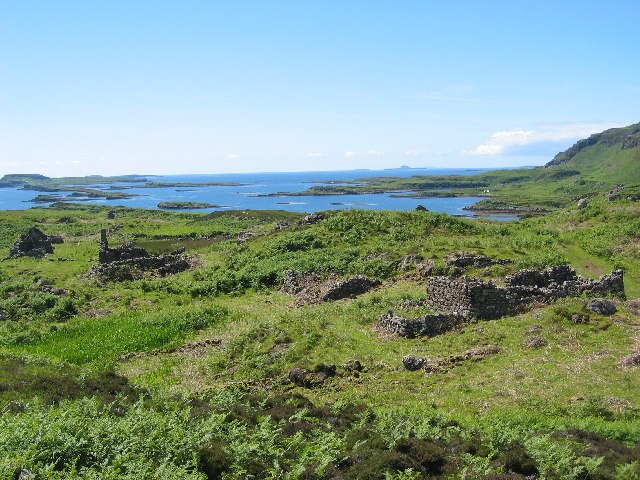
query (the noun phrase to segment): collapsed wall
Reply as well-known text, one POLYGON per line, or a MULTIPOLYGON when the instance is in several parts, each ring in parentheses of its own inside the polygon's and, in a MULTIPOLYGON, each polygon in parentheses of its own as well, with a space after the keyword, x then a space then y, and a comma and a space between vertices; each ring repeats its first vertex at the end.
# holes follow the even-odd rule
POLYGON ((143 248, 127 244, 114 248, 109 248, 106 229, 101 231, 101 241, 99 253, 99 264, 92 266, 87 275, 103 280, 114 281, 134 280, 142 277, 145 272, 152 272, 157 275, 164 276, 175 274, 187 270, 193 266, 195 260, 191 256, 176 252, 169 254, 154 255, 149 253, 143 248))
POLYGON ((473 317, 481 319, 493 319, 516 312, 528 303, 534 300, 545 301, 568 296, 591 295, 608 295, 624 297, 623 270, 617 270, 596 280, 580 276, 570 266, 562 265, 540 270, 530 269, 518 271, 506 277, 504 287, 475 278, 465 277, 459 279, 443 276, 430 277, 427 286, 427 305, 434 310, 464 317, 473 317))
POLYGON ((569 296, 616 296, 624 299, 624 283, 622 270, 616 270, 595 280, 578 275, 574 269, 565 265, 560 265, 541 270, 531 269, 521 270, 504 278, 504 286, 499 286, 489 281, 467 277, 457 278, 445 276, 430 277, 427 283, 427 292, 426 305, 437 313, 415 318, 407 318, 395 315, 391 312, 381 315, 379 325, 386 330, 404 337, 431 336, 441 334, 459 327, 471 319, 490 320, 520 312, 534 301, 547 301, 569 296))

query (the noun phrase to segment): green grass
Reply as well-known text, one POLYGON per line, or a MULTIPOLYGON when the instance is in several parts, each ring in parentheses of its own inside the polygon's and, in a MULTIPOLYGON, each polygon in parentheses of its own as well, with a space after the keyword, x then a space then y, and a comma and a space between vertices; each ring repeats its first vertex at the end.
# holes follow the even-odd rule
POLYGON ((228 313, 226 309, 215 305, 202 308, 191 308, 167 309, 159 312, 143 313, 124 313, 87 321, 74 322, 45 336, 37 341, 13 350, 22 353, 54 358, 80 365, 91 363, 111 365, 119 355, 130 352, 142 352, 161 347, 173 345, 185 339, 188 334, 211 325, 222 320, 228 313))

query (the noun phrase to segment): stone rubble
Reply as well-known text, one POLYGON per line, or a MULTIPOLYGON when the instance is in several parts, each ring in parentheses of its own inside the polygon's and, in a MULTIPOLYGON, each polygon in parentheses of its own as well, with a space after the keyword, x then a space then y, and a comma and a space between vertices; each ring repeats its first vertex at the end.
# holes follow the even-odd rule
POLYGON ((52 244, 59 244, 63 243, 63 238, 60 236, 48 236, 36 227, 31 227, 28 231, 19 238, 10 249, 10 256, 15 257, 26 256, 36 258, 43 258, 46 254, 53 253, 54 249, 52 244))
POLYGON ((135 247, 128 243, 116 248, 110 248, 108 244, 107 232, 104 228, 101 232, 101 242, 99 254, 99 264, 92 266, 87 275, 106 281, 122 281, 139 279, 143 277, 144 273, 150 271, 160 276, 172 275, 190 269, 195 263, 195 259, 183 253, 176 253, 156 255, 151 254, 141 247, 135 247))
POLYGON ((340 280, 333 277, 322 280, 319 275, 314 273, 306 274, 300 274, 292 270, 286 270, 283 275, 283 280, 281 291, 290 294, 297 295, 296 302, 297 305, 309 304, 314 304, 346 298, 351 298, 364 293, 380 285, 380 281, 359 275, 340 280))

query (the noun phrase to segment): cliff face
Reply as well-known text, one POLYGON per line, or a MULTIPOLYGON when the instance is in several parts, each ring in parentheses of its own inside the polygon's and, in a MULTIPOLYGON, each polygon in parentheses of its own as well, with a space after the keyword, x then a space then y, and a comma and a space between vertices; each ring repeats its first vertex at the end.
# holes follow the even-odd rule
POLYGON ((562 164, 567 162, 584 149, 597 144, 609 146, 620 144, 622 149, 632 148, 636 148, 640 147, 640 122, 626 127, 610 129, 600 133, 594 134, 585 139, 581 139, 568 149, 559 153, 549 162, 544 167, 549 167, 562 164))

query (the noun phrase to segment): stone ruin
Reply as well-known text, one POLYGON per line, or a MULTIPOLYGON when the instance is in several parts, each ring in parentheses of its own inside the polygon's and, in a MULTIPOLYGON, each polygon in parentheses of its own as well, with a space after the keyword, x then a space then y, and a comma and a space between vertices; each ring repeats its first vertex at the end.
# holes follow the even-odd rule
POLYGON ((592 295, 608 295, 624 297, 623 270, 617 270, 596 280, 579 276, 573 268, 565 265, 560 265, 541 270, 531 269, 521 270, 505 277, 505 286, 499 286, 483 280, 467 277, 459 279, 441 276, 429 278, 427 285, 427 305, 434 310, 467 317, 474 317, 480 319, 494 319, 518 312, 533 300, 546 301, 567 296, 592 295))
POLYGON ((359 275, 340 280, 332 276, 326 279, 322 279, 317 273, 300 274, 292 270, 286 270, 283 275, 283 282, 281 291, 285 293, 296 295, 296 304, 300 305, 307 304, 314 304, 346 298, 350 298, 364 293, 381 284, 380 281, 359 275))
POLYGON ((88 273, 89 275, 103 280, 120 281, 137 279, 143 277, 144 273, 149 271, 161 276, 172 275, 190 269, 194 263, 194 258, 181 252, 185 250, 176 251, 170 254, 163 254, 157 255, 148 253, 144 248, 134 246, 128 242, 116 248, 110 248, 108 243, 107 232, 104 228, 101 232, 101 241, 99 253, 99 264, 92 266, 88 273))
POLYGON ((624 298, 623 270, 616 270, 595 280, 578 275, 574 269, 565 265, 559 265, 542 270, 528 269, 519 271, 504 278, 504 286, 497 285, 490 281, 467 277, 457 278, 442 276, 430 277, 427 283, 426 305, 437 313, 415 318, 406 318, 387 312, 380 317, 379 325, 386 330, 404 337, 433 336, 458 328, 472 319, 489 320, 522 312, 534 301, 545 302, 563 297, 584 295, 595 296, 609 295, 624 298))
POLYGON ((420 317, 410 318, 394 315, 391 310, 386 313, 381 315, 379 325, 386 330, 397 335, 408 338, 413 338, 423 336, 435 336, 455 329, 465 324, 464 318, 460 316, 445 314, 428 314, 420 317))
POLYGON ((60 236, 48 236, 36 227, 31 227, 28 231, 19 238, 10 249, 10 256, 14 257, 25 256, 36 258, 41 258, 54 251, 53 244, 59 244, 63 243, 63 238, 60 236))

